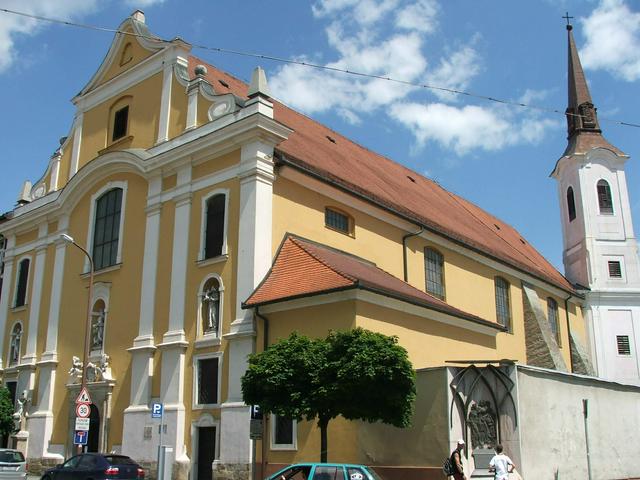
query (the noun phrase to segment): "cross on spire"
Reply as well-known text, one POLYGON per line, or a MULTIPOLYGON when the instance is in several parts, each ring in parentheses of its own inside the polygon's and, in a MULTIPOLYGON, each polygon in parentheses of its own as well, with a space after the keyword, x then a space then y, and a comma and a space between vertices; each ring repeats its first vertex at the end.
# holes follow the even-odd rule
POLYGON ((561 17, 565 19, 566 19, 567 25, 567 29, 570 30, 571 30, 572 26, 570 20, 574 18, 573 16, 569 16, 568 12, 566 12, 565 16, 561 17))

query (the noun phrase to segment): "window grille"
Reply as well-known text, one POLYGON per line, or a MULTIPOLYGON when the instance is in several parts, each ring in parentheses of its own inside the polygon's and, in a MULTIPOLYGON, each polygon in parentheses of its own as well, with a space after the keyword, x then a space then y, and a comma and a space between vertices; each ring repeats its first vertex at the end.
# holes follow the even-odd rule
POLYGON ((629 336, 625 335, 616 335, 618 354, 627 356, 631 354, 630 341, 629 336))
POLYGON ((509 284, 503 277, 495 277, 495 289, 496 311, 497 319, 498 323, 509 329, 510 327, 510 311, 509 288, 509 284))
POLYGON ((609 277, 612 278, 622 278, 622 274, 621 263, 620 261, 608 261, 608 267, 609 277))
POLYGON ((559 346, 560 344, 560 336, 558 320, 558 305, 555 299, 548 297, 547 302, 548 319, 550 326, 551 330, 559 346))
POLYGON ((444 265, 443 254, 432 248, 425 248, 425 262, 426 284, 426 291, 439 298, 444 300, 445 296, 444 281, 443 275, 444 265))
POLYGON ((337 211, 330 208, 325 208, 325 225, 328 227, 346 234, 350 234, 351 231, 349 218, 347 215, 337 211))
POLYGON ((613 208, 611 192, 610 186, 608 182, 604 180, 599 180, 597 184, 597 191, 599 207, 600 214, 613 214, 613 208))
POLYGON ((205 358, 198 360, 198 388, 197 403, 202 405, 209 404, 218 404, 218 358, 205 358))
POLYGON ((93 244, 93 252, 94 268, 97 270, 117 264, 117 258, 119 237, 122 194, 122 189, 116 188, 107 192, 98 199, 96 203, 96 211, 93 244))

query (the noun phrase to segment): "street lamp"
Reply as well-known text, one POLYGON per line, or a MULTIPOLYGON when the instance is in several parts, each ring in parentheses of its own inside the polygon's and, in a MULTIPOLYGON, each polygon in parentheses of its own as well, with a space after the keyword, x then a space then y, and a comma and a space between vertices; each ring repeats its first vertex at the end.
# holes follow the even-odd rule
MULTIPOLYGON (((87 369, 89 353, 92 318, 92 305, 93 287, 94 265, 92 257, 87 250, 75 242, 73 238, 66 234, 61 234, 60 237, 65 242, 72 244, 83 252, 88 259, 90 268, 89 273, 89 282, 87 306, 87 317, 86 322, 84 343, 83 360, 83 369, 81 383, 81 392, 87 387, 87 369)), ((78 445, 77 453, 82 453, 82 445, 78 445)))

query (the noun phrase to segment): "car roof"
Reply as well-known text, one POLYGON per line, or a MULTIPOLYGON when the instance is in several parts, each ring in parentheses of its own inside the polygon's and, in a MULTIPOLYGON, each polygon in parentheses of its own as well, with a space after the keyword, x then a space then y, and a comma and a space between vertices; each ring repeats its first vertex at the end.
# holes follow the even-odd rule
POLYGON ((292 464, 285 468, 293 467, 298 466, 334 466, 355 467, 362 467, 366 468, 366 466, 361 464, 341 463, 327 463, 313 462, 309 462, 307 463, 300 463, 292 464))

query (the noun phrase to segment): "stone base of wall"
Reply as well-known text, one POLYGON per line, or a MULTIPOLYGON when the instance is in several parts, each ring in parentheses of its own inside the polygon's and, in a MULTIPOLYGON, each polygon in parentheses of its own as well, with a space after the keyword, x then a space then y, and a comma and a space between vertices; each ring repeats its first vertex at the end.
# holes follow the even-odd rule
POLYGON ((41 476, 47 469, 54 468, 57 464, 61 463, 59 460, 47 458, 28 458, 27 461, 28 471, 29 475, 34 475, 41 476))
POLYGON ((213 480, 250 480, 251 476, 250 464, 232 464, 214 463, 213 468, 213 480))

